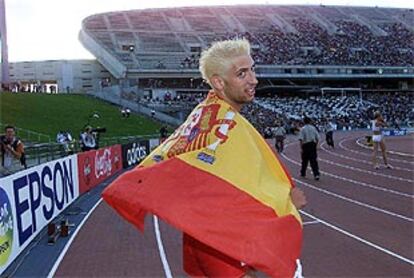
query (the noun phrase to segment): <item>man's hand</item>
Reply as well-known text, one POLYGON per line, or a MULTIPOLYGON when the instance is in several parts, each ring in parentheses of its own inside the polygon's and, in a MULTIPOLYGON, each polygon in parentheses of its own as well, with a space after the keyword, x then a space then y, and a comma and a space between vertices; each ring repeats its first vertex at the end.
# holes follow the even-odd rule
POLYGON ((8 145, 5 145, 5 147, 9 152, 14 153, 14 151, 11 145, 10 144, 6 144, 8 145))
POLYGON ((300 209, 306 205, 307 203, 306 197, 303 191, 296 187, 294 188, 292 188, 290 193, 291 199, 293 203, 297 209, 300 209))

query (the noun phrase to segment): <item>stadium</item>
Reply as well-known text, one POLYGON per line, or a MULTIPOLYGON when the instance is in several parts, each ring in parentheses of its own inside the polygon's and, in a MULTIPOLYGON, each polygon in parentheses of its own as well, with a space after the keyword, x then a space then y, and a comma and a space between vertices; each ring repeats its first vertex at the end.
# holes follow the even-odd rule
MULTIPOLYGON (((6 23, 0 21, 2 103, 0 125, 16 124, 18 136, 25 142, 28 168, 1 178, 0 204, 14 215, 4 214, 0 218, 4 232, 0 236, 0 273, 8 277, 40 276, 185 277, 180 229, 161 217, 147 217, 143 235, 116 214, 101 198, 102 191, 119 175, 129 171, 146 157, 160 142, 158 133, 161 126, 168 126, 169 133, 185 122, 189 114, 208 94, 210 87, 199 72, 200 53, 218 41, 244 38, 250 42, 258 83, 254 102, 244 106, 241 113, 267 141, 278 158, 290 172, 289 179, 306 193, 309 204, 300 211, 303 222, 304 237, 301 258, 304 276, 327 277, 337 276, 354 277, 376 276, 393 277, 411 277, 414 272, 413 235, 413 202, 414 54, 414 9, 313 5, 235 5, 222 6, 166 8, 118 11, 90 15, 83 20, 78 40, 97 59, 93 60, 68 60, 8 62, 6 23), (305 117, 310 119, 321 136, 317 143, 321 178, 314 180, 300 173, 301 159, 299 136, 305 117), (389 166, 374 169, 372 163, 372 121, 378 109, 388 125, 381 133, 386 137, 389 166), (89 125, 100 138, 100 148, 83 153, 77 139, 70 143, 52 142, 55 134, 63 130, 77 131, 89 125), (281 123, 286 130, 285 150, 276 154, 274 132, 281 123), (324 136, 330 123, 334 123, 336 147, 331 149, 324 136), (10 106, 32 111, 29 116, 10 106), (64 234, 62 226, 72 232, 64 234), (46 128, 45 118, 51 119, 46 128)), ((258 277, 269 277, 265 270, 258 269, 258 277)), ((4 19, 4 1, 0 1, 0 10, 4 19)))

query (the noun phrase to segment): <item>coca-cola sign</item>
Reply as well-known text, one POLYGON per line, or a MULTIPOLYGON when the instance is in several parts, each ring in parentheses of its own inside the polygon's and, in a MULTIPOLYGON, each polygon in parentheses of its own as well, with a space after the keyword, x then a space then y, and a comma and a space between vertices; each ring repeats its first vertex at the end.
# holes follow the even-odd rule
POLYGON ((97 185, 117 172, 122 169, 121 145, 116 145, 109 147, 103 148, 78 154, 79 179, 80 183, 80 193, 88 191, 97 185))

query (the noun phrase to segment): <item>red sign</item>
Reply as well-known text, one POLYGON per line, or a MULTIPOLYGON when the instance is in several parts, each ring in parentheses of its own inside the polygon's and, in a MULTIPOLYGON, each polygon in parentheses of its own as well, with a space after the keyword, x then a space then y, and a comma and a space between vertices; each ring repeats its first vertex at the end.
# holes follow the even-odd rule
POLYGON ((88 191, 96 186, 106 179, 110 177, 122 169, 122 154, 121 145, 114 145, 114 146, 102 148, 98 150, 94 150, 81 153, 77 155, 78 161, 79 183, 79 193, 81 194, 88 191))

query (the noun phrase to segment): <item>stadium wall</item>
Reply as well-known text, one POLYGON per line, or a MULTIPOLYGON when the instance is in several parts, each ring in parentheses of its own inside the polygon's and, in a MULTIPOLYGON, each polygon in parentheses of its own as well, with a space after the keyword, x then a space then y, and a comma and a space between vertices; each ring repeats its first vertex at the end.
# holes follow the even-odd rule
POLYGON ((110 83, 114 81, 113 76, 100 64, 95 60, 55 60, 51 61, 43 61, 21 62, 9 63, 11 89, 17 86, 26 86, 30 84, 36 85, 53 84, 57 85, 59 93, 67 93, 71 92, 82 93, 101 90, 103 82, 110 83))

